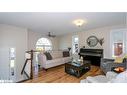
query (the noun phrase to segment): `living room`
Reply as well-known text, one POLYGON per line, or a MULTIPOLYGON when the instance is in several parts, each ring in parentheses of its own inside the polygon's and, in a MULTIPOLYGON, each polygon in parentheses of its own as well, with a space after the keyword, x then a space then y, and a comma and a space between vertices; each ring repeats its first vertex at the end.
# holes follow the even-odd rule
POLYGON ((117 95, 119 94, 126 95, 127 81, 127 59, 126 61, 127 55, 127 41, 126 37, 127 33, 127 0, 1 0, 0 3, 0 88, 1 94, 9 95, 10 94, 15 95, 19 94, 24 95, 39 95, 43 94, 50 95, 60 95, 58 94, 67 95, 81 95, 85 94, 92 95, 96 94, 99 95, 108 95, 113 94, 117 95))
MULTIPOLYGON (((58 83, 60 82, 65 83, 69 82, 70 83, 74 82, 78 83, 85 79, 90 76, 95 76, 102 75, 103 78, 107 72, 103 72, 102 68, 100 68, 101 64, 101 58, 114 59, 113 51, 114 47, 111 45, 115 43, 111 40, 116 39, 113 41, 118 41, 118 44, 122 45, 122 53, 116 55, 123 57, 126 55, 126 12, 104 12, 106 13, 100 12, 101 13, 96 12, 86 13, 88 12, 60 13, 44 13, 46 12, 39 13, 35 12, 29 13, 31 12, 25 13, 20 12, 18 13, 10 13, 6 12, 4 13, 0 12, 0 41, 1 45, 0 54, 3 57, 0 57, 1 64, 0 68, 1 80, 3 77, 6 81, 12 80, 10 81, 16 82, 20 82, 24 80, 24 72, 22 76, 21 72, 23 69, 26 70, 29 80, 24 82, 44 82, 49 83, 53 82, 58 83), (64 68, 65 68, 64 64, 72 61, 84 59, 85 57, 81 58, 79 54, 81 48, 90 49, 90 53, 93 50, 98 51, 95 49, 103 50, 101 56, 99 60, 99 66, 94 66, 90 65, 90 70, 82 75, 82 76, 78 78, 65 72, 64 68), (54 51, 56 53, 49 55, 56 58, 64 56, 68 58, 62 58, 61 60, 53 61, 49 58, 49 63, 45 64, 44 59, 38 59, 38 55, 43 52, 43 54, 46 50, 51 52, 54 51), (26 51, 32 51, 33 55, 32 64, 30 59, 25 67, 26 55, 25 57, 26 51), (33 75, 33 79, 31 79, 31 71, 33 75), (75 20, 78 21, 76 24, 74 22, 75 20), (76 43, 75 44, 75 39, 78 39, 76 43), (62 55, 64 50, 65 55, 62 55), (10 55, 12 51, 12 56, 10 55), (82 23, 81 25, 78 24, 82 23), (38 64, 40 67, 39 69, 38 64), (31 66, 32 65, 32 70, 31 66), (83 19, 83 23, 82 22, 83 19)), ((90 59, 91 62, 95 59, 90 59)), ((120 49, 119 51, 121 51, 121 47, 120 49)))

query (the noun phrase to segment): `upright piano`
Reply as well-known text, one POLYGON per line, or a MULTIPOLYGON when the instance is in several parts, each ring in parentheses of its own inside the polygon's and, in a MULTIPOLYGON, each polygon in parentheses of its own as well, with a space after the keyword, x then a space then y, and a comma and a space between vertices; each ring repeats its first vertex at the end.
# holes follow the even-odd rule
POLYGON ((91 61, 89 62, 93 65, 100 66, 101 57, 102 59, 103 57, 103 49, 91 49, 81 48, 79 54, 81 58, 82 55, 83 59, 84 60, 86 60, 91 61))

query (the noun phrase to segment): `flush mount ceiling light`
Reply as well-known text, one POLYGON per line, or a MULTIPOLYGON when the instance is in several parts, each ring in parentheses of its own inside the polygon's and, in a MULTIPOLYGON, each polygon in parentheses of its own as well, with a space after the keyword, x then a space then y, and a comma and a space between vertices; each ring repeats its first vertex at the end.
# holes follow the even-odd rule
POLYGON ((87 23, 87 21, 82 19, 77 19, 73 21, 73 25, 74 24, 79 27, 83 26, 82 25, 87 23))

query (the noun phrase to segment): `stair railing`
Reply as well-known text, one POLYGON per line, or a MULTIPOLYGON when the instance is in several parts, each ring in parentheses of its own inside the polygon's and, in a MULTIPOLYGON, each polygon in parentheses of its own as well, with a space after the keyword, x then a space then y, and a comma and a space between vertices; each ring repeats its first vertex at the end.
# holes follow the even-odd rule
POLYGON ((40 52, 35 50, 29 50, 31 51, 26 51, 26 53, 30 54, 30 58, 26 58, 23 68, 21 72, 22 75, 24 73, 27 77, 29 79, 33 79, 33 53, 36 52, 40 52), (31 64, 29 65, 31 65, 30 68, 30 78, 27 73, 26 71, 25 73, 25 68, 28 63, 29 59, 31 64))

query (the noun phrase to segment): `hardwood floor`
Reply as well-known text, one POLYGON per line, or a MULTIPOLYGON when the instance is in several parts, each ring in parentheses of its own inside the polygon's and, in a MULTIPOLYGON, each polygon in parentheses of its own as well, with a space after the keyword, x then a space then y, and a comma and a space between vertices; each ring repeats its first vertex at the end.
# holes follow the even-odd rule
POLYGON ((80 81, 80 80, 84 79, 88 76, 94 76, 99 75, 104 73, 101 71, 100 67, 96 66, 91 66, 91 70, 89 71, 79 78, 77 78, 73 76, 66 73, 65 73, 64 69, 64 65, 62 65, 60 66, 48 69, 47 71, 43 70, 41 70, 37 73, 38 72, 34 73, 34 78, 31 80, 25 81, 25 83, 79 83, 80 81))

